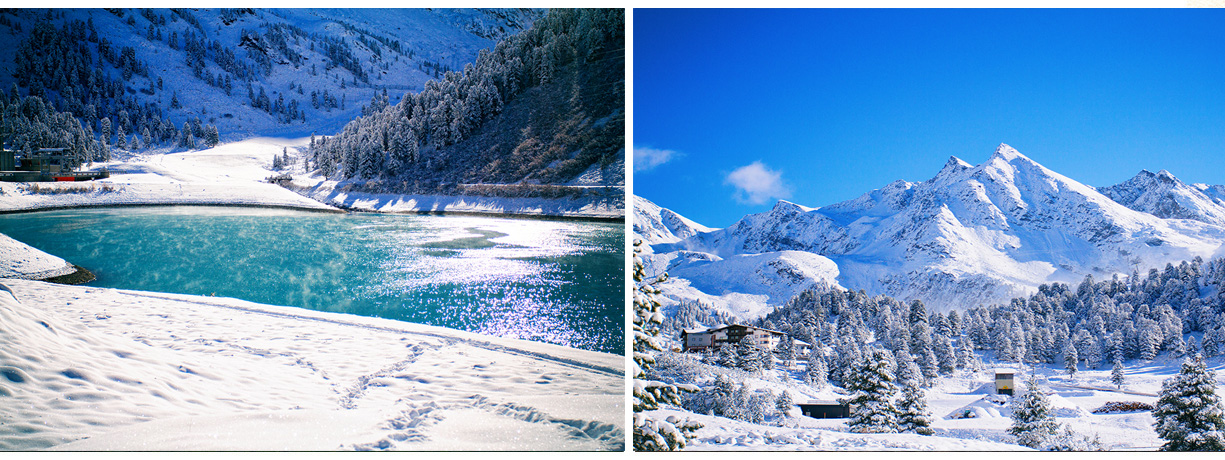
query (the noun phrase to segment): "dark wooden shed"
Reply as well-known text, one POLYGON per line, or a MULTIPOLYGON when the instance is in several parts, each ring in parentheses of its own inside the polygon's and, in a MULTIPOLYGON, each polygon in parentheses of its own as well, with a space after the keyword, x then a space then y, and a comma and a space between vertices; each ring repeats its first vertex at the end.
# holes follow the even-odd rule
POLYGON ((821 419, 830 418, 850 418, 850 410, 849 405, 833 401, 813 401, 815 402, 803 403, 798 404, 804 416, 821 419))

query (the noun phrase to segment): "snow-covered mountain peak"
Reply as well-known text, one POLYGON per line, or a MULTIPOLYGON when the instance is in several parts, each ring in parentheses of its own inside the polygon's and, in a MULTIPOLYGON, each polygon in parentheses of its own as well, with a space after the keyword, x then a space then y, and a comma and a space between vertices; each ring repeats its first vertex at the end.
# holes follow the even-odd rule
POLYGON ((662 243, 673 243, 700 233, 710 231, 710 229, 668 209, 663 208, 644 198, 634 196, 634 214, 633 229, 635 236, 650 245, 662 243))
POLYGON ((1136 176, 1122 183, 1097 189, 1102 194, 1131 209, 1167 219, 1190 219, 1225 226, 1225 208, 1220 201, 1207 194, 1211 188, 1192 186, 1184 183, 1168 171, 1163 169, 1156 173, 1145 170, 1140 171, 1136 176))
POLYGON ((974 166, 966 162, 955 156, 951 156, 936 176, 937 177, 946 177, 959 172, 971 169, 974 166))
POLYGON ((779 200, 772 209, 772 212, 806 212, 814 210, 816 208, 811 208, 785 200, 779 200))
POLYGON ((1015 149, 1006 143, 1001 143, 995 150, 991 158, 1000 158, 1010 162, 1015 159, 1021 159, 1030 160, 1015 149))

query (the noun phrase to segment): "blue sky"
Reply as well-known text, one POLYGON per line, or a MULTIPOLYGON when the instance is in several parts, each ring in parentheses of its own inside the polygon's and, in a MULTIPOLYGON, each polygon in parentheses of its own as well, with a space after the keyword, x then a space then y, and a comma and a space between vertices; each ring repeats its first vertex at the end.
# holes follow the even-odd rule
POLYGON ((1103 186, 1125 181, 1141 170, 1168 170, 1187 183, 1225 184, 1225 11, 1197 9, 1163 10, 665 10, 633 9, 633 92, 634 193, 711 227, 729 226, 745 214, 768 210, 779 198, 814 207, 851 199, 895 180, 922 181, 935 175, 951 155, 975 165, 987 160, 999 143, 1007 143, 1046 167, 1088 185, 1103 186))

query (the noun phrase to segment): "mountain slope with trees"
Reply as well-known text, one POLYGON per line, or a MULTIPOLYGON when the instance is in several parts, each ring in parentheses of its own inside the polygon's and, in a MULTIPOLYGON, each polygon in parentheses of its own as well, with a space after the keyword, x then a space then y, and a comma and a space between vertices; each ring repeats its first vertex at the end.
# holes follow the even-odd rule
POLYGON ((531 186, 566 185, 591 169, 605 171, 603 185, 622 185, 624 170, 624 11, 619 9, 553 10, 528 30, 499 42, 491 51, 482 51, 475 62, 459 72, 447 72, 438 80, 427 83, 423 91, 392 105, 385 95, 375 95, 361 117, 346 125, 339 135, 313 140, 308 158, 310 168, 329 178, 359 182, 359 191, 403 193, 451 194, 469 192, 498 194, 500 185, 515 184, 519 187, 508 193, 534 193, 531 186))

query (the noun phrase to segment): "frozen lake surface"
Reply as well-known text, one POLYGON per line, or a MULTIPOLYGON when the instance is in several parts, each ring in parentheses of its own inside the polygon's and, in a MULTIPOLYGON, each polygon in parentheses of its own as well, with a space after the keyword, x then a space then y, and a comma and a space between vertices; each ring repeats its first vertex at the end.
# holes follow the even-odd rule
POLYGON ((186 206, 76 209, 0 216, 0 232, 95 272, 97 279, 91 286, 237 298, 254 302, 393 319, 618 354, 623 352, 624 319, 623 296, 623 224, 558 220, 449 216, 357 214, 339 215, 276 209, 186 206))

